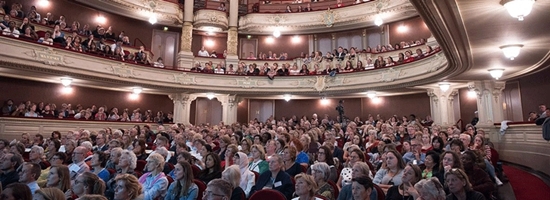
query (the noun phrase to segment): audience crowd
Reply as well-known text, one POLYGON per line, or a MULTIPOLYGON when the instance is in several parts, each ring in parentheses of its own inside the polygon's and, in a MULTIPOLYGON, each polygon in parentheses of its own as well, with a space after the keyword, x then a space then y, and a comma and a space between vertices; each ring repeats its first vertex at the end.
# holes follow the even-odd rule
POLYGON ((485 131, 470 124, 463 131, 455 126, 444 128, 434 123, 429 116, 422 120, 413 115, 398 117, 369 116, 367 120, 331 118, 328 114, 321 118, 314 114, 312 116, 271 118, 263 122, 255 120, 245 123, 206 125, 136 125, 129 129, 74 130, 63 134, 55 130, 48 139, 40 134, 22 133, 21 138, 12 141, 0 140, 0 180, 4 189, 2 196, 26 200, 40 195, 52 199, 242 199, 258 197, 268 194, 273 199, 327 199, 474 199, 493 199, 498 185, 502 184, 502 171, 496 163, 496 153, 485 135, 485 131))
POLYGON ((55 103, 33 102, 30 101, 22 102, 15 106, 13 99, 7 99, 2 108, 2 116, 27 117, 53 118, 60 119, 92 120, 101 121, 143 122, 168 123, 173 123, 173 116, 171 112, 166 113, 165 115, 163 111, 158 111, 155 115, 150 109, 143 112, 138 108, 132 111, 126 108, 121 112, 115 107, 110 109, 105 105, 99 107, 93 104, 91 107, 85 108, 80 104, 76 105, 74 109, 70 103, 62 103, 60 108, 58 109, 55 103))
POLYGON ((124 50, 124 45, 131 45, 129 37, 122 31, 117 35, 114 31, 112 26, 104 27, 98 24, 95 28, 87 24, 81 25, 78 21, 74 21, 70 25, 64 15, 60 15, 56 20, 50 12, 41 17, 35 6, 31 7, 28 12, 23 11, 21 3, 13 3, 11 8, 4 5, 2 9, 6 11, 0 26, 3 35, 10 36, 40 43, 79 52, 83 52, 114 59, 122 61, 127 61, 141 64, 152 65, 163 67, 162 62, 162 58, 156 62, 152 62, 147 53, 144 46, 140 46, 138 51, 133 53, 124 50), (44 31, 35 30, 35 25, 50 27, 52 30, 44 31), (19 19, 23 22, 19 25, 12 19, 19 19))

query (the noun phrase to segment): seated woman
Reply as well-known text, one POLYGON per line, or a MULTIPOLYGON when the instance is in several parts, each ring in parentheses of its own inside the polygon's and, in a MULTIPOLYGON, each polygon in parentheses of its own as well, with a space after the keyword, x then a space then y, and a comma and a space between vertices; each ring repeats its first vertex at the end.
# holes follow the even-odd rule
POLYGON ((402 183, 403 169, 405 168, 405 164, 401 154, 394 150, 390 150, 385 153, 385 166, 378 170, 374 178, 373 182, 378 185, 384 190, 386 190, 392 186, 399 185, 402 183))
POLYGON ((34 198, 35 199, 50 199, 54 200, 59 199, 65 199, 65 197, 64 192, 63 192, 57 188, 43 188, 35 191, 34 198))
MULTIPOLYGON (((87 194, 96 194, 103 195, 105 191, 105 184, 98 176, 91 172, 84 172, 76 178, 72 186, 72 193, 78 197, 81 197, 87 194)), ((65 193, 65 195, 67 199, 71 197, 72 196, 71 191, 70 189, 69 191, 65 193)))
POLYGON ((386 195, 386 200, 402 200, 400 199, 414 200, 418 198, 418 193, 410 193, 409 191, 413 189, 412 187, 422 178, 421 169, 416 165, 412 165, 410 162, 403 170, 402 182, 399 186, 395 185, 389 188, 386 195))
POLYGON ((91 166, 92 168, 91 172, 92 172, 102 179, 106 184, 108 182, 110 178, 110 174, 108 170, 104 168, 106 167, 105 166, 107 159, 106 155, 103 152, 99 151, 94 151, 91 161, 90 167, 91 166))
POLYGON ((441 156, 440 173, 444 173, 445 174, 449 172, 452 168, 458 168, 463 169, 463 165, 461 160, 459 154, 453 151, 445 151, 441 156))
POLYGON ((135 176, 128 174, 121 174, 115 177, 116 184, 116 188, 120 188, 115 191, 115 192, 113 200, 139 200, 143 199, 142 189, 143 191, 143 189, 138 180, 135 176))
POLYGON ((206 155, 205 160, 205 167, 201 172, 198 178, 198 179, 202 181, 206 184, 212 180, 217 178, 221 178, 221 171, 222 173, 221 166, 221 161, 219 156, 215 153, 210 153, 206 155))
POLYGON ((116 46, 118 47, 115 47, 115 49, 113 53, 113 57, 118 60, 125 61, 125 57, 124 52, 123 52, 121 47, 120 46, 116 46))
POLYGON ((374 68, 379 68, 384 67, 386 66, 386 62, 384 60, 382 56, 378 56, 374 63, 374 68))
POLYGON ((163 172, 165 161, 164 157, 161 155, 156 153, 152 153, 147 159, 147 163, 146 167, 148 172, 142 175, 139 179, 140 184, 144 187, 143 193, 145 199, 153 199, 163 197, 168 187, 168 181, 163 172))
POLYGON ((445 200, 446 196, 443 186, 436 177, 421 180, 416 184, 414 186, 415 190, 419 197, 419 199, 426 200, 445 200))
POLYGON ((342 188, 347 185, 351 184, 352 174, 352 167, 358 162, 365 162, 365 159, 364 154, 360 149, 356 148, 352 148, 349 158, 349 160, 342 171, 341 172, 340 176, 336 184, 340 188, 342 188))
POLYGON ((352 186, 354 189, 353 195, 353 199, 372 199, 371 195, 374 189, 372 188, 374 187, 373 182, 368 176, 359 176, 361 177, 353 178, 352 181, 352 186))
POLYGON ((50 163, 43 159, 44 157, 44 149, 41 147, 36 145, 32 147, 30 152, 29 155, 29 161, 33 163, 39 164, 41 168, 42 171, 50 166, 50 163))
POLYGON ((145 140, 139 139, 141 140, 135 140, 133 144, 133 148, 132 150, 136 156, 137 158, 137 160, 141 160, 145 161, 147 157, 146 151, 145 153, 146 147, 145 140))
POLYGON ((308 175, 303 173, 298 175, 295 178, 296 183, 295 186, 295 195, 299 197, 296 197, 291 200, 300 200, 304 199, 311 200, 322 200, 321 198, 315 197, 318 186, 314 178, 310 175, 308 175))
POLYGON ((296 158, 297 152, 296 148, 292 146, 286 146, 284 149, 283 154, 284 168, 286 173, 287 173, 292 177, 293 177, 302 172, 300 164, 296 162, 296 158))
POLYGON ((36 33, 29 27, 26 27, 24 30, 22 36, 21 34, 21 38, 32 40, 34 40, 38 39, 38 37, 36 33))
POLYGON ((60 165, 56 166, 52 166, 50 169, 49 174, 47 180, 46 187, 55 188, 59 188, 62 192, 66 192, 70 191, 71 187, 70 173, 68 167, 65 165, 60 165))
POLYGON ((241 200, 244 196, 245 198, 245 194, 243 190, 239 185, 239 184, 241 180, 239 167, 235 165, 232 165, 224 170, 222 173, 222 179, 230 183, 232 188, 231 200, 241 200))
POLYGON ((441 183, 444 179, 444 174, 439 170, 440 168, 440 154, 434 151, 427 151, 426 156, 424 164, 424 168, 422 172, 422 179, 428 179, 432 177, 437 177, 435 178, 439 179, 441 183))
POLYGON ((491 181, 490 177, 480 166, 485 167, 485 163, 481 159, 474 151, 465 151, 462 155, 461 159, 464 167, 464 171, 467 175, 472 187, 472 189, 481 193, 485 196, 486 199, 491 199, 492 194, 495 190, 495 184, 491 181))
POLYGON ((320 195, 325 197, 330 200, 334 200, 335 198, 334 194, 335 192, 331 185, 328 182, 330 177, 331 171, 331 170, 328 164, 323 162, 318 162, 320 163, 316 163, 311 166, 311 173, 314 179, 314 180, 317 184, 319 186, 317 191, 316 192, 317 195, 320 195))
POLYGON ((472 186, 466 173, 462 169, 454 168, 448 172, 445 176, 445 182, 449 190, 450 195, 449 193, 445 199, 452 199, 452 200, 456 199, 479 200, 483 200, 485 199, 483 194, 472 189, 472 186))
POLYGON ((233 165, 233 159, 234 155, 238 152, 238 148, 237 145, 233 144, 231 144, 227 146, 227 150, 225 152, 225 160, 223 161, 221 161, 221 166, 224 166, 224 169, 228 168, 229 166, 233 165))
POLYGON ((254 171, 260 174, 268 170, 269 167, 267 162, 265 160, 265 154, 264 149, 261 145, 255 144, 253 144, 251 149, 252 159, 248 167, 250 171, 254 171))
POLYGON ((405 55, 404 59, 405 57, 404 63, 406 63, 411 62, 415 60, 414 56, 412 55, 412 51, 408 50, 406 52, 405 50, 405 55))
POLYGON ((237 152, 233 157, 233 163, 234 163, 239 166, 240 170, 240 174, 241 180, 239 184, 239 187, 243 189, 244 192, 246 197, 249 197, 249 194, 251 189, 255 184, 255 174, 248 169, 248 157, 245 153, 241 152, 237 152))
POLYGON ((193 181, 193 174, 191 166, 188 162, 178 162, 174 168, 175 174, 174 182, 171 183, 169 188, 164 199, 167 200, 193 200, 197 199, 199 190, 197 185, 193 181))

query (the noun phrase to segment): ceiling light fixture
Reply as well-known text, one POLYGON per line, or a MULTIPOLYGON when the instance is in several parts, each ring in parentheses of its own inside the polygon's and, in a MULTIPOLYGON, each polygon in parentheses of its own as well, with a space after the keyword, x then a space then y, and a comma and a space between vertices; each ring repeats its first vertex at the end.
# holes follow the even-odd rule
POLYGON ((283 99, 288 102, 289 101, 290 101, 292 97, 293 96, 289 94, 285 94, 284 96, 283 94, 283 99))
POLYGON ((61 84, 66 87, 70 86, 71 82, 72 84, 72 79, 70 78, 61 78, 61 84))
POLYGON ((327 105, 331 102, 325 97, 322 97, 321 102, 322 105, 327 105))
POLYGON ((133 94, 137 94, 136 95, 141 93, 143 89, 140 87, 136 87, 132 88, 132 90, 133 94))
POLYGON ((525 16, 529 15, 532 9, 535 0, 504 0, 504 6, 512 17, 517 18, 519 21, 523 21, 525 16))
POLYGON ((213 100, 211 99, 215 98, 215 94, 213 93, 207 93, 207 95, 206 95, 209 100, 213 100))
POLYGON ((449 91, 450 85, 449 83, 439 83, 439 88, 440 86, 441 91, 446 92, 448 89, 449 91))
POLYGON ((505 56, 511 60, 512 60, 519 55, 520 51, 523 46, 522 44, 509 44, 511 45, 506 45, 498 47, 503 51, 503 52, 505 56))
POLYGON ((151 13, 151 14, 148 20, 150 22, 148 23, 155 24, 157 22, 157 18, 155 13, 151 13))
POLYGON ((497 80, 502 77, 504 70, 505 69, 491 69, 489 70, 488 70, 490 74, 493 78, 497 79, 497 80))
POLYGON ((276 39, 277 38, 281 36, 281 33, 278 27, 273 31, 273 35, 276 39))
POLYGON ((375 91, 368 91, 367 93, 367 97, 371 99, 376 98, 376 96, 377 96, 375 91))
POLYGON ((383 24, 383 20, 380 15, 381 14, 377 14, 375 17, 374 22, 375 25, 380 26, 383 24))

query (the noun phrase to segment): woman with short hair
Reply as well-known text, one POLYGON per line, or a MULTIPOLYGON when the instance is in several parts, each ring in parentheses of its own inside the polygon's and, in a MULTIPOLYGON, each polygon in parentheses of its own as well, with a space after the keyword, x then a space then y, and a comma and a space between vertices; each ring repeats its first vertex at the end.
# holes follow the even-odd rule
POLYGON ((104 168, 106 167, 105 166, 107 159, 106 155, 103 152, 99 151, 94 151, 93 155, 90 161, 91 162, 90 165, 92 168, 91 172, 92 172, 100 177, 104 182, 108 182, 110 178, 110 174, 108 170, 104 168))
POLYGON ((115 177, 116 184, 114 196, 114 200, 134 200, 143 199, 142 188, 141 184, 140 184, 138 179, 134 176, 129 174, 120 174, 115 177))
POLYGON ((467 175, 462 169, 456 168, 452 168, 446 173, 445 177, 445 181, 447 186, 449 190, 449 194, 447 195, 446 199, 453 200, 483 200, 485 199, 483 194, 479 192, 473 190, 467 175))
POLYGON ((241 200, 245 195, 245 194, 243 190, 240 186, 241 176, 239 168, 237 165, 232 165, 224 170, 222 173, 222 178, 231 184, 232 188, 231 200, 241 200))
POLYGON ((311 173, 315 181, 319 187, 317 191, 316 190, 316 194, 323 196, 330 200, 334 200, 335 199, 334 194, 335 192, 331 185, 328 183, 329 177, 330 179, 331 170, 327 163, 320 162, 316 163, 311 166, 311 173))
POLYGON ((295 187, 295 193, 298 197, 293 198, 292 200, 322 200, 321 198, 315 197, 316 192, 318 187, 317 184, 312 176, 302 173, 298 174, 295 178, 296 182, 295 187))
POLYGON ((168 187, 168 180, 163 172, 165 162, 163 156, 156 153, 152 153, 147 159, 147 163, 146 168, 149 172, 142 175, 139 179, 140 184, 142 184, 144 191, 143 189, 144 199, 154 199, 160 197, 164 195, 168 187))
POLYGON ((428 179, 423 179, 421 180, 414 186, 419 195, 419 198, 423 200, 445 200, 446 196, 444 189, 442 185, 437 178, 433 177, 428 179))
POLYGON ((178 162, 174 168, 175 174, 174 182, 171 183, 164 199, 167 200, 193 200, 197 199, 198 195, 198 186, 194 183, 193 178, 193 174, 191 166, 188 162, 178 162))
POLYGON ((361 176, 352 179, 353 195, 353 199, 364 199, 362 200, 369 199, 373 191, 373 187, 374 185, 371 179, 367 176, 361 176))

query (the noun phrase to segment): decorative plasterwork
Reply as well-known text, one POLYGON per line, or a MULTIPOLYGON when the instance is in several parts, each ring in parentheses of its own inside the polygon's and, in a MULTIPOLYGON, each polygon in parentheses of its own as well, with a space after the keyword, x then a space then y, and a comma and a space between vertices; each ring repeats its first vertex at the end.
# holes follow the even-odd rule
MULTIPOLYGON (((435 81, 434 78, 444 72, 447 67, 446 58, 439 52, 417 61, 384 69, 370 70, 362 72, 346 73, 340 73, 333 77, 325 75, 311 76, 276 76, 272 81, 266 76, 242 76, 195 73, 149 67, 114 61, 63 49, 49 49, 49 54, 59 56, 64 64, 55 66, 47 64, 33 56, 28 56, 29 52, 35 52, 44 51, 44 45, 26 42, 9 38, 0 39, 0 45, 9 50, 0 52, 2 59, 0 63, 0 69, 23 70, 27 73, 41 74, 55 74, 69 73, 79 77, 87 77, 91 88, 94 83, 117 82, 119 86, 140 85, 147 83, 147 87, 154 88, 159 88, 158 93, 162 93, 161 89, 169 93, 182 90, 191 91, 203 91, 222 92, 236 94, 261 94, 274 93, 315 94, 322 92, 328 94, 346 93, 364 91, 371 89, 378 90, 408 87, 435 81), (434 68, 433 64, 441 64, 434 68)), ((217 63, 224 60, 212 60, 217 63)), ((29 74, 29 79, 32 79, 33 74, 29 74)), ((117 87, 115 84, 110 87, 117 87)))
POLYGON ((319 11, 284 14, 254 13, 250 13, 239 18, 239 33, 264 34, 271 32, 277 25, 281 32, 304 33, 330 32, 343 30, 360 27, 374 26, 374 19, 376 14, 380 13, 386 23, 412 17, 418 15, 414 7, 410 4, 408 0, 385 0, 381 2, 374 1, 352 6, 335 9, 319 10, 319 11))
POLYGON ((86 5, 114 13, 125 16, 137 19, 144 20, 148 20, 151 12, 155 13, 159 24, 174 25, 181 25, 183 21, 183 12, 178 4, 171 2, 164 1, 160 0, 75 0, 86 5))
POLYGON ((45 64, 54 66, 66 64, 73 64, 73 62, 67 63, 69 62, 66 62, 63 56, 58 54, 51 48, 44 48, 40 49, 34 49, 23 53, 28 56, 32 57, 36 60, 44 63, 45 64))
POLYGON ((204 10, 199 10, 195 12, 193 26, 196 28, 205 27, 203 26, 222 28, 220 29, 227 30, 228 28, 228 17, 226 13, 226 12, 215 10, 202 9, 204 10))

